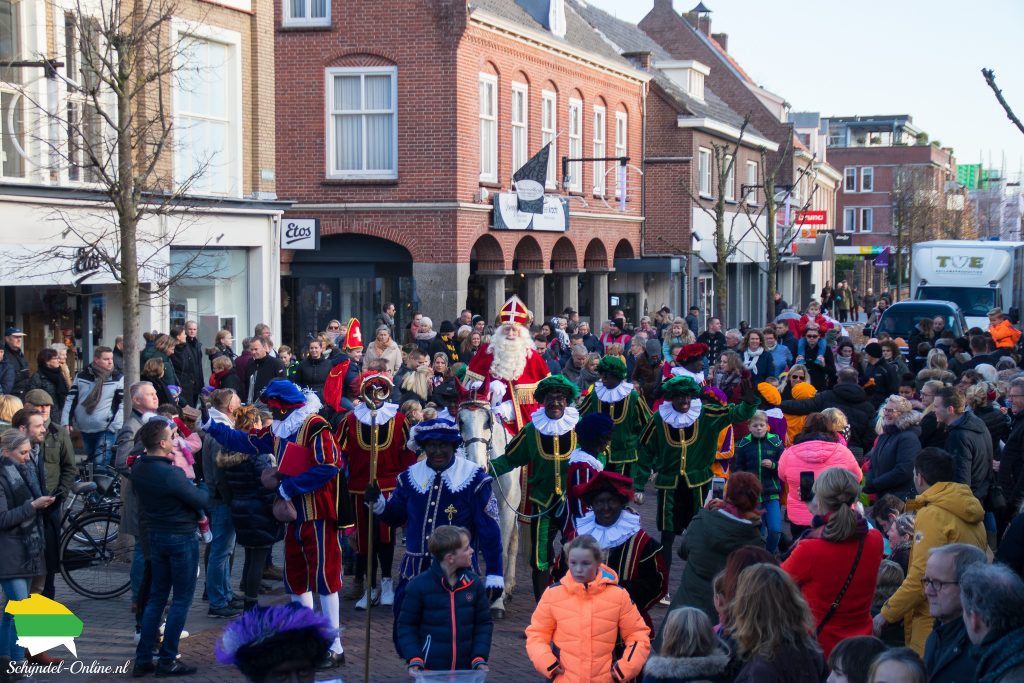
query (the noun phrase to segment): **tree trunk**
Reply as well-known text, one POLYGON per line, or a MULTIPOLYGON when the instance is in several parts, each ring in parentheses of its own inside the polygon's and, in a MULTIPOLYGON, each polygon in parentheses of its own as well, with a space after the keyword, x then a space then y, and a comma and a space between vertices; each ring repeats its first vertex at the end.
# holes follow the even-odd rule
POLYGON ((729 245, 725 233, 725 203, 723 190, 724 182, 719 185, 718 199, 715 206, 716 262, 714 270, 715 274, 715 291, 717 315, 724 326, 729 327, 726 317, 727 305, 727 297, 728 253, 729 245))
POLYGON ((118 96, 117 120, 118 184, 112 198, 118 217, 121 258, 119 278, 122 297, 122 311, 124 335, 124 376, 126 389, 140 378, 140 356, 138 347, 141 338, 140 329, 140 290, 137 239, 140 194, 137 190, 131 135, 133 108, 136 104, 128 94, 128 84, 130 80, 130 56, 122 54, 118 66, 118 74, 121 86, 118 96))

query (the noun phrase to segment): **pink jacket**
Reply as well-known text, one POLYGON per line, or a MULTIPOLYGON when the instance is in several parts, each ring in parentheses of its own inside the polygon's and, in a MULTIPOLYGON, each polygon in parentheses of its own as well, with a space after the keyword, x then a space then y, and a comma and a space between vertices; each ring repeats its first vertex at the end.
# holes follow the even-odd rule
POLYGON ((787 486, 788 491, 786 500, 788 517, 791 522, 803 526, 810 526, 813 515, 808 509, 806 502, 800 500, 800 472, 813 472, 815 479, 825 470, 832 467, 840 467, 850 470, 860 481, 862 472, 852 452, 843 444, 834 442, 811 440, 795 444, 785 449, 778 464, 778 476, 787 486))

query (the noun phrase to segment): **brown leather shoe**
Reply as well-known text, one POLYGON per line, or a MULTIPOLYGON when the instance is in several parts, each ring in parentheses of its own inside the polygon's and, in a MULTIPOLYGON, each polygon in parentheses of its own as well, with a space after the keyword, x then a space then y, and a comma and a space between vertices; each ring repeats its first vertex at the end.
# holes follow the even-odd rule
POLYGON ((272 565, 265 568, 262 573, 262 578, 269 580, 279 581, 283 579, 283 570, 275 565, 272 565))
POLYGON ((42 665, 57 665, 63 663, 63 658, 56 658, 49 655, 46 652, 42 652, 28 657, 27 660, 32 663, 42 665))

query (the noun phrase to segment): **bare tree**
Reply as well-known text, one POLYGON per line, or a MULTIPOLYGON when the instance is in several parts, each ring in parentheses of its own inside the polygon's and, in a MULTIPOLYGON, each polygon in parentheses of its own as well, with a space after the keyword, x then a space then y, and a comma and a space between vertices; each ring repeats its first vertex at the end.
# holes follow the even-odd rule
MULTIPOLYGON (((204 189, 213 158, 198 154, 190 147, 188 126, 175 127, 171 93, 203 88, 204 69, 195 56, 196 41, 172 22, 183 10, 175 0, 77 0, 75 7, 65 15, 64 32, 67 60, 63 73, 57 73, 67 97, 58 104, 37 98, 29 87, 20 92, 36 114, 39 126, 29 132, 44 150, 50 173, 87 184, 101 199, 88 207, 88 220, 82 221, 82 214, 56 208, 52 217, 61 227, 63 241, 73 246, 52 248, 43 258, 59 269, 71 260, 77 268, 108 273, 119 286, 122 300, 126 384, 139 378, 140 310, 167 296, 169 289, 184 276, 197 277, 191 269, 202 245, 172 271, 167 251, 197 217, 194 203, 184 201, 192 189, 204 189), (180 150, 186 152, 176 159, 171 158, 180 150)), ((31 257, 33 269, 41 268, 38 254, 31 257)))

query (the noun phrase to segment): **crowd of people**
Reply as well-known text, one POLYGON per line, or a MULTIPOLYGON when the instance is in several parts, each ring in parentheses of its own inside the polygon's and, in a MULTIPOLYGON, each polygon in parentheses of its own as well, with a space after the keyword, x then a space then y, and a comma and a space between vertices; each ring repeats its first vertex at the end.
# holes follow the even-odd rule
MULTIPOLYGON (((60 507, 76 477, 75 446, 95 468, 113 466, 122 475, 122 530, 136 539, 131 580, 137 649, 133 675, 185 675, 197 669, 177 657, 200 566, 211 616, 232 619, 218 646, 217 657, 259 682, 288 665, 305 672, 344 664, 339 601, 350 598, 358 610, 388 605, 394 613, 394 646, 413 674, 423 670, 488 669, 494 618, 501 618, 510 564, 500 511, 510 500, 493 489, 496 480, 527 467, 524 503, 512 519, 529 523, 534 610, 526 636, 526 654, 539 673, 555 681, 1024 681, 1024 376, 1019 329, 998 308, 990 312, 990 326, 953 339, 940 318, 922 320, 911 340, 894 339, 855 323, 858 304, 875 320, 889 298, 857 297, 844 282, 796 312, 778 297, 775 320, 729 329, 694 306, 681 318, 665 308, 630 325, 622 310, 594 329, 573 310, 540 322, 513 296, 492 320, 467 310, 437 325, 419 312, 397 329, 394 304, 385 304, 367 341, 357 320, 333 321, 302 345, 277 345, 263 323, 238 345, 226 329, 203 346, 196 323, 145 336, 140 381, 125 387, 123 344, 93 349, 91 362, 77 370, 66 348, 43 348, 30 371, 21 328, 7 327, 0 371, 0 587, 9 601, 37 591, 52 597, 60 507), (488 462, 471 461, 461 446, 471 439, 459 410, 484 408, 509 443, 488 462), (293 605, 260 607, 260 593, 280 580, 293 605), (276 663, 266 644, 300 642, 294 661, 276 663), (237 544, 245 555, 241 581, 233 588, 229 566, 237 544), (674 556, 686 561, 678 587, 669 586, 674 556), (650 487, 656 492, 653 521, 640 517, 650 487), (398 572, 393 576, 398 527, 406 528, 398 572), (273 566, 271 549, 284 543, 284 567, 273 566), (660 603, 669 607, 659 624, 651 610, 660 603)), ((7 613, 0 622, 0 658, 22 660, 7 613)), ((28 658, 43 665, 57 660, 42 653, 28 658)))

